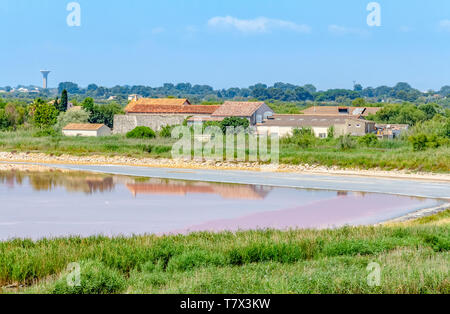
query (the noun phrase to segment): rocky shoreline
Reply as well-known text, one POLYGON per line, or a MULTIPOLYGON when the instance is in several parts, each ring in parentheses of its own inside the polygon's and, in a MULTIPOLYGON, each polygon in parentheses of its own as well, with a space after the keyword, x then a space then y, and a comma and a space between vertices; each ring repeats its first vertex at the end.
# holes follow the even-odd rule
POLYGON ((147 167, 190 169, 240 170, 255 171, 262 171, 321 174, 345 175, 371 177, 380 177, 402 179, 426 180, 450 182, 450 174, 439 173, 416 172, 401 170, 389 171, 377 169, 366 170, 360 169, 342 169, 336 166, 330 167, 304 164, 302 165, 291 165, 281 164, 276 167, 271 167, 257 163, 245 162, 234 163, 228 162, 203 161, 145 158, 138 158, 122 156, 113 156, 115 157, 97 155, 87 156, 77 156, 64 154, 59 156, 40 153, 6 152, 0 152, 0 162, 7 163, 19 163, 23 162, 30 163, 58 164, 103 165, 121 165, 147 167))

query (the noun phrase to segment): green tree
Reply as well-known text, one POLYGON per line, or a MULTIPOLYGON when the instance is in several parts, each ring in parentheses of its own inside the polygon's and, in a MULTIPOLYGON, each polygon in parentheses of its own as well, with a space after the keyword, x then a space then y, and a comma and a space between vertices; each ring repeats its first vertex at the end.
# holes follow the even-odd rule
POLYGON ((357 107, 364 107, 366 106, 366 102, 364 98, 358 98, 352 101, 352 106, 357 107))
POLYGON ((90 97, 86 97, 88 98, 85 98, 82 104, 82 106, 87 112, 92 113, 95 105, 94 100, 94 99, 90 97))
POLYGON ((67 111, 68 105, 68 93, 66 89, 64 89, 61 94, 61 100, 59 104, 59 111, 63 111, 63 112, 67 111))
POLYGON ((2 131, 7 130, 10 126, 9 120, 4 109, 0 109, 0 130, 2 131))
POLYGON ((52 104, 47 103, 41 99, 37 99, 33 105, 34 109, 33 120, 36 126, 42 128, 52 126, 57 123, 57 118, 59 113, 58 109, 52 104))
POLYGON ((67 125, 71 123, 87 123, 89 120, 89 113, 84 110, 69 110, 66 112, 61 112, 58 117, 57 120, 56 128, 57 130, 61 130, 67 125))
POLYGON ((245 129, 249 127, 249 120, 245 118, 233 117, 226 117, 221 123, 221 127, 224 134, 226 134, 226 131, 228 127, 232 127, 236 128, 238 127, 242 127, 245 129))
POLYGON ((416 135, 410 136, 408 140, 412 143, 414 151, 421 151, 426 149, 428 140, 427 135, 421 133, 416 135))
POLYGON ((91 123, 95 123, 104 124, 111 128, 113 127, 114 121, 114 116, 117 114, 123 113, 123 107, 116 103, 109 103, 111 104, 99 105, 94 105, 90 114, 89 122, 91 123))

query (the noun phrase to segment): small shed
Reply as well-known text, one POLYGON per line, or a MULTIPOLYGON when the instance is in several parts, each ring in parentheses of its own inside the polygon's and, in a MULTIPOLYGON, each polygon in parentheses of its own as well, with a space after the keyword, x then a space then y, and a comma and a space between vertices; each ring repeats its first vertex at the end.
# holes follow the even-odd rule
POLYGON ((111 134, 111 129, 107 126, 103 124, 85 124, 71 123, 64 127, 62 131, 64 135, 69 136, 78 136, 93 137, 106 136, 111 134))

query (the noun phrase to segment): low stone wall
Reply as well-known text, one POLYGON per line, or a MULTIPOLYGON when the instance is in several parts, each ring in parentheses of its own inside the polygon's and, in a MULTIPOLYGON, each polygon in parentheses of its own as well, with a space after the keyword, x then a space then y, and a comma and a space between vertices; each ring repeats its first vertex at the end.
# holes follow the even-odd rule
POLYGON ((113 134, 124 134, 132 130, 138 126, 143 126, 150 127, 152 130, 159 131, 166 125, 179 125, 183 123, 185 119, 191 115, 187 115, 181 114, 180 115, 174 114, 166 115, 136 114, 131 114, 129 115, 116 115, 114 118, 114 127, 113 134))

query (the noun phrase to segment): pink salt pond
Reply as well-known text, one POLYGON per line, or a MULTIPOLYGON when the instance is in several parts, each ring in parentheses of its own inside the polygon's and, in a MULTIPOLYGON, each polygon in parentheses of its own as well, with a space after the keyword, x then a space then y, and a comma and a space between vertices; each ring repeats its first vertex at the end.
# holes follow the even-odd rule
POLYGON ((109 236, 127 236, 143 234, 174 234, 201 231, 231 231, 257 229, 333 228, 348 225, 366 225, 388 220, 424 208, 436 206, 443 202, 437 200, 381 194, 351 192, 310 190, 249 185, 229 184, 159 179, 138 179, 126 176, 104 175, 77 172, 65 173, 57 172, 43 173, 0 172, 0 240, 15 238, 31 238, 104 235, 109 236))

